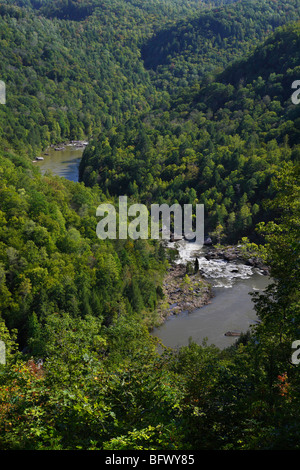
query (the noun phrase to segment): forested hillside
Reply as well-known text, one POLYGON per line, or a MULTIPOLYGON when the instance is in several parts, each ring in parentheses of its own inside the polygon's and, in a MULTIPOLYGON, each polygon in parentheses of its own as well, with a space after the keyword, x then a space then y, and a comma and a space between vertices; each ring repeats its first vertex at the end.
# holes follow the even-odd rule
POLYGON ((110 127, 115 123, 142 109, 149 109, 147 98, 153 90, 147 74, 138 61, 139 52, 136 44, 141 29, 137 27, 129 45, 127 39, 133 25, 142 19, 128 14, 124 16, 123 11, 107 2, 105 9, 101 9, 86 22, 75 22, 52 19, 39 15, 34 12, 14 7, 4 10, 0 18, 1 28, 1 56, 0 74, 8 89, 8 106, 1 108, 2 138, 2 147, 12 147, 20 152, 24 149, 35 156, 51 143, 56 143, 69 139, 80 139, 110 127))
POLYGON ((0 109, 0 122, 3 129, 1 139, 2 148, 12 147, 20 152, 24 149, 34 156, 50 144, 70 139, 82 139, 107 129, 130 116, 149 109, 159 99, 140 58, 140 44, 150 37, 157 28, 166 22, 174 21, 189 11, 197 8, 198 2, 166 0, 162 2, 147 2, 147 7, 143 6, 144 2, 125 2, 121 0, 80 2, 56 1, 17 1, 5 0, 0 5, 1 56, 0 75, 8 89, 8 107, 0 109))
POLYGON ((132 322, 135 314, 140 314, 139 321, 146 322, 145 311, 154 311, 159 297, 157 293, 160 282, 159 274, 164 272, 163 256, 158 246, 149 244, 143 241, 134 245, 125 241, 100 242, 96 235, 96 208, 104 197, 100 191, 87 189, 81 185, 48 177, 40 177, 38 170, 33 171, 22 159, 16 159, 11 155, 4 155, 1 159, 1 252, 0 256, 1 276, 1 315, 10 329, 17 329, 19 343, 22 348, 26 347, 30 338, 38 342, 37 332, 50 315, 60 312, 67 312, 73 317, 93 315, 108 326, 122 314, 131 314, 132 322))
POLYGON ((129 194, 145 202, 163 201, 195 204, 197 200, 205 205, 207 229, 212 231, 221 223, 229 241, 236 241, 251 231, 258 222, 270 217, 269 211, 264 209, 264 202, 273 196, 271 177, 284 161, 297 161, 299 157, 299 134, 300 130, 299 109, 291 102, 292 84, 299 73, 300 29, 298 23, 282 28, 247 59, 236 63, 210 81, 187 88, 169 101, 169 106, 135 117, 104 134, 85 150, 80 169, 80 177, 88 185, 99 184, 101 188, 112 194, 129 194))
POLYGON ((300 106, 291 103, 292 83, 300 78, 300 12, 298 0, 261 1, 135 0, 8 0, 0 1, 0 79, 6 83, 6 105, 0 105, 0 337, 6 348, 6 364, 0 364, 0 450, 186 450, 299 450, 300 389, 299 366, 291 361, 292 343, 299 338, 299 198, 300 106), (165 301, 162 282, 172 263, 174 253, 152 240, 100 240, 96 234, 96 208, 103 202, 116 203, 119 195, 128 195, 130 201, 142 203, 205 203, 205 227, 215 243, 216 228, 223 243, 241 243, 246 253, 260 257, 270 270, 272 280, 265 292, 258 292, 253 298, 259 322, 228 349, 192 343, 177 350, 157 349, 157 339, 149 333, 160 317, 159 305, 165 301), (74 183, 50 174, 43 176, 32 160, 51 144, 82 138, 90 140, 80 166, 80 183, 74 183))
POLYGON ((271 0, 266 1, 239 1, 222 8, 216 8, 202 13, 196 12, 190 17, 189 21, 183 20, 178 22, 173 26, 164 28, 149 39, 142 47, 142 55, 146 68, 156 70, 152 76, 157 86, 173 94, 177 87, 185 87, 198 82, 204 76, 211 81, 215 72, 226 67, 234 60, 249 54, 257 44, 261 42, 278 27, 295 20, 299 19, 300 4, 298 0, 294 2, 286 1, 275 2, 271 0))

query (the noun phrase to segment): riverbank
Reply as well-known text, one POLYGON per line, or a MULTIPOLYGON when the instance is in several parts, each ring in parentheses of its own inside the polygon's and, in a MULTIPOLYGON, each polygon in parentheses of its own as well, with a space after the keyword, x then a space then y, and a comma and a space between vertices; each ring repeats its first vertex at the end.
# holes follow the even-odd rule
POLYGON ((176 246, 169 244, 178 250, 178 254, 164 278, 163 286, 164 298, 156 311, 156 326, 151 329, 151 334, 159 339, 164 346, 176 349, 189 343, 190 339, 201 345, 205 341, 222 349, 232 346, 242 334, 246 334, 258 320, 251 295, 254 292, 264 291, 270 282, 269 270, 253 253, 245 252, 244 247, 234 246, 219 247, 211 246, 197 246, 182 240, 176 246))
POLYGON ((246 252, 240 246, 209 246, 199 255, 190 251, 185 263, 183 258, 172 263, 163 281, 163 298, 157 310, 156 327, 162 326, 169 317, 184 313, 191 313, 211 303, 214 296, 214 287, 216 284, 216 279, 208 275, 208 268, 216 277, 228 276, 233 283, 233 279, 248 278, 253 272, 257 272, 264 276, 269 276, 269 268, 257 257, 252 254, 246 252), (209 267, 202 261, 198 262, 202 259, 209 261, 209 267), (225 265, 228 268, 221 268, 225 265), (220 261, 224 263, 220 265, 220 261))
POLYGON ((47 151, 50 149, 54 149, 56 151, 60 151, 65 150, 66 147, 74 147, 78 149, 83 149, 88 145, 88 141, 82 140, 74 140, 70 141, 66 141, 56 145, 54 144, 50 145, 50 147, 45 151, 44 155, 47 155, 47 151))
POLYGON ((59 176, 74 182, 78 182, 79 172, 79 167, 83 152, 86 146, 87 141, 72 141, 54 145, 53 145, 44 151, 43 155, 36 162, 43 175, 48 171, 55 175, 59 176))

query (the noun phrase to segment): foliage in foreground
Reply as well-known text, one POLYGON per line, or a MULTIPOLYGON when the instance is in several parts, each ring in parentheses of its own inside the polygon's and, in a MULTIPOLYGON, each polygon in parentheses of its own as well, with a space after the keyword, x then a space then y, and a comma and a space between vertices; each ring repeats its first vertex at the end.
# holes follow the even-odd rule
MULTIPOLYGON (((1 449, 258 449, 299 449, 299 373, 296 365, 291 363, 291 344, 299 333, 299 298, 295 267, 299 260, 299 204, 294 197, 299 191, 298 176, 288 165, 278 177, 279 190, 276 205, 283 208, 280 220, 265 227, 267 254, 275 281, 271 288, 260 295, 255 302, 261 322, 250 336, 243 338, 231 348, 221 351, 213 346, 190 344, 176 352, 167 350, 162 354, 157 353, 155 341, 149 334, 147 329, 130 322, 130 315, 119 326, 115 337, 113 325, 104 336, 102 321, 92 316, 77 319, 66 313, 49 315, 39 336, 43 363, 38 362, 39 355, 25 358, 14 351, 14 338, 10 339, 8 364, 1 367, 1 408, 1 449), (286 259, 286 250, 292 250, 292 256, 286 259), (285 270, 279 269, 282 262, 285 270)), ((7 337, 8 332, 2 323, 1 330, 7 337)))

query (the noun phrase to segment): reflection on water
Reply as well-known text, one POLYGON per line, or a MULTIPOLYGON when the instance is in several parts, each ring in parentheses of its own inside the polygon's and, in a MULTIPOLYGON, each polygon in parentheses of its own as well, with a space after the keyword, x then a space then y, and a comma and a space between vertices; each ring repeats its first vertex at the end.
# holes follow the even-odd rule
POLYGON ((197 255, 202 275, 212 283, 214 296, 209 304, 190 313, 183 313, 172 316, 161 326, 153 331, 153 335, 161 339, 163 344, 168 347, 175 348, 187 345, 190 338, 200 345, 207 337, 207 344, 213 344, 222 349, 234 343, 237 338, 224 335, 229 331, 246 333, 257 320, 256 314, 251 297, 248 293, 264 290, 270 282, 269 277, 262 274, 259 269, 233 262, 227 262, 223 260, 206 260, 204 253, 205 249, 186 242, 180 242, 179 249, 179 262, 193 261, 197 255))
POLYGON ((46 151, 47 155, 43 155, 44 160, 38 161, 35 163, 40 169, 43 175, 49 170, 54 174, 75 182, 78 182, 78 176, 79 166, 84 148, 82 147, 70 146, 66 146, 64 150, 56 150, 52 148, 46 151))

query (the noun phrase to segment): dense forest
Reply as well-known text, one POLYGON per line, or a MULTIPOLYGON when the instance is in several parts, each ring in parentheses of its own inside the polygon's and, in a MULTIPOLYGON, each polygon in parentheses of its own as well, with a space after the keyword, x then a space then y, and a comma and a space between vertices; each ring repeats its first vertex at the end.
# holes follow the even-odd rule
POLYGON ((0 78, 6 85, 6 105, 0 105, 0 338, 6 345, 6 364, 0 364, 0 450, 299 450, 300 386, 299 366, 291 360, 293 342, 300 339, 299 264, 299 208, 300 106, 291 101, 293 81, 300 80, 300 7, 298 0, 197 1, 193 0, 5 0, 0 2, 0 78), (150 331, 158 323, 163 296, 163 280, 173 261, 174 252, 155 240, 100 240, 96 234, 96 209, 102 202, 113 202, 126 193, 132 202, 147 204, 157 203, 204 204, 207 234, 225 244, 242 244, 244 252, 260 257, 270 270, 272 280, 265 291, 252 296, 259 322, 228 349, 192 342, 175 350, 162 347, 150 331), (51 174, 43 175, 31 161, 50 145, 75 139, 89 140, 80 165, 78 184, 51 174))
POLYGON ((272 33, 276 28, 299 18, 299 1, 292 2, 286 1, 275 2, 271 1, 253 1, 247 2, 241 1, 230 4, 224 8, 215 8, 199 15, 198 11, 189 17, 189 21, 183 20, 176 23, 172 26, 167 26, 152 36, 142 47, 142 55, 146 68, 154 70, 158 73, 152 75, 157 87, 168 90, 172 95, 179 88, 197 83, 204 75, 208 77, 215 72, 222 69, 234 60, 250 53, 254 47, 272 33))
POLYGON ((216 226, 221 224, 229 241, 234 242, 251 232, 257 223, 270 217, 270 211, 264 207, 264 201, 273 197, 272 174, 286 161, 299 161, 300 110, 291 103, 292 84, 299 70, 299 58, 300 45, 299 24, 280 28, 266 43, 258 47, 247 60, 238 61, 211 80, 189 87, 170 99, 167 106, 131 118, 101 135, 86 151, 81 162, 80 177, 87 185, 97 185, 112 194, 129 194, 143 202, 164 201, 194 204, 198 201, 205 204, 207 229, 213 231, 216 226))
POLYGON ((156 1, 148 2, 147 8, 142 7, 143 2, 103 1, 85 2, 13 1, 7 0, 0 3, 1 59, 0 74, 8 89, 9 107, 0 110, 0 121, 3 128, 1 142, 3 148, 12 146, 20 152, 24 149, 34 156, 50 144, 69 139, 78 139, 100 133, 132 115, 138 114, 142 110, 149 110, 151 105, 159 99, 150 78, 141 61, 140 45, 146 38, 150 37, 160 24, 176 19, 199 2, 163 1, 158 9, 156 1), (75 15, 78 21, 69 21, 64 18, 75 15), (17 5, 26 5, 26 10, 17 5))

